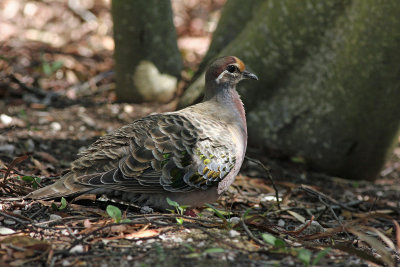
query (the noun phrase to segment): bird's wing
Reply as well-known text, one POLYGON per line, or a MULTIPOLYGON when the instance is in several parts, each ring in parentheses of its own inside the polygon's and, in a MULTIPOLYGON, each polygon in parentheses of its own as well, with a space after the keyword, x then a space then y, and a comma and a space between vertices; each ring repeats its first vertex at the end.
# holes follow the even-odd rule
POLYGON ((235 147, 226 126, 217 121, 209 120, 205 122, 193 120, 189 117, 174 113, 149 116, 121 128, 112 134, 102 137, 84 152, 81 158, 72 163, 72 172, 86 174, 81 176, 74 175, 76 183, 92 187, 120 190, 128 192, 146 193, 154 193, 167 191, 174 192, 187 192, 206 188, 219 183, 232 169, 235 164, 235 147), (86 175, 95 173, 99 175, 86 175))

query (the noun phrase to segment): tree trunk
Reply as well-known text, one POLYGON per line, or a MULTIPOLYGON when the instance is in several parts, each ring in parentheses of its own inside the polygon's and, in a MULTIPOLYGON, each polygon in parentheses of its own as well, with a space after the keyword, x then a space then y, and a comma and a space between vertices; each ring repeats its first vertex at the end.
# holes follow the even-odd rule
MULTIPOLYGON (((310 0, 306 1, 286 0, 288 1, 270 0, 258 5, 255 1, 255 11, 248 9, 248 16, 252 18, 240 32, 233 41, 225 43, 225 48, 221 50, 220 45, 214 46, 217 51, 210 51, 206 53, 217 56, 228 55, 234 55, 244 60, 248 67, 256 72, 262 78, 258 83, 246 83, 240 85, 242 91, 246 91, 244 100, 249 104, 260 99, 260 92, 262 98, 266 98, 271 93, 271 89, 281 83, 282 77, 295 66, 301 63, 313 47, 318 45, 325 31, 335 23, 335 19, 344 12, 345 6, 349 4, 349 0, 319 1, 310 0), (251 93, 246 90, 248 84, 252 86, 251 93)), ((202 99, 204 84, 200 87, 198 81, 194 81, 192 85, 186 90, 179 103, 178 107, 184 107, 202 99)), ((223 32, 229 31, 233 22, 228 19, 220 18, 221 24, 216 28, 223 32)), ((244 1, 236 0, 229 0, 238 4, 231 3, 231 6, 239 6, 244 1)), ((245 19, 235 21, 242 26, 245 19)), ((204 73, 197 78, 204 79, 204 73)), ((223 12, 224 16, 229 16, 228 12, 223 12)), ((219 38, 214 34, 213 39, 219 38)))
POLYGON ((218 25, 213 34, 213 37, 209 48, 199 67, 198 72, 200 73, 204 70, 208 63, 216 57, 226 46, 230 42, 236 38, 250 21, 257 10, 259 6, 264 0, 250 0, 244 1, 230 0, 226 2, 223 8, 220 20, 219 19, 218 25))
POLYGON ((173 97, 182 66, 182 62, 176 40, 176 33, 172 19, 172 11, 170 1, 159 1, 155 0, 141 1, 134 1, 112 0, 112 12, 114 24, 115 53, 117 89, 116 90, 118 100, 130 102, 157 101, 164 102, 169 100, 173 97))
POLYGON ((249 140, 250 145, 272 149, 288 156, 301 156, 313 168, 331 174, 353 179, 374 179, 383 165, 399 132, 400 126, 400 16, 400 4, 395 0, 386 1, 366 0, 353 2, 345 1, 268 1, 261 5, 254 19, 245 28, 220 54, 231 54, 243 59, 247 66, 260 77, 259 83, 243 83, 239 89, 247 109, 249 140))

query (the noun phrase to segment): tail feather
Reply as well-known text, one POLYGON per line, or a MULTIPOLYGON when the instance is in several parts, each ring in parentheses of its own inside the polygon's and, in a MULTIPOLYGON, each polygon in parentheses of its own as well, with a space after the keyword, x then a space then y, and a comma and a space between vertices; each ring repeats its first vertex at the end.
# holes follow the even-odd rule
POLYGON ((43 200, 66 196, 81 194, 86 192, 92 189, 84 185, 76 183, 74 180, 74 176, 72 173, 68 173, 55 183, 45 187, 32 192, 25 196, 26 199, 39 199, 43 200))

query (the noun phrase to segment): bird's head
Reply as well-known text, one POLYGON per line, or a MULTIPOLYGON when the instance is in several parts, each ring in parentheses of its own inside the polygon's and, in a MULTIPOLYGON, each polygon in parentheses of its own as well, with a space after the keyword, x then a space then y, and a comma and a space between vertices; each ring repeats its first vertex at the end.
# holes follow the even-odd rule
POLYGON ((206 87, 229 87, 233 87, 240 81, 244 79, 251 79, 258 80, 258 77, 254 74, 246 71, 244 63, 238 58, 233 56, 225 56, 217 59, 209 66, 205 76, 206 82, 206 87))

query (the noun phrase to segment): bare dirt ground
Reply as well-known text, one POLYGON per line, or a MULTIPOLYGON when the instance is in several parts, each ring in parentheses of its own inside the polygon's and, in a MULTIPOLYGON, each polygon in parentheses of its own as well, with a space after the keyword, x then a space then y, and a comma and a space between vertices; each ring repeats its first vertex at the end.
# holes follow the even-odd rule
MULTIPOLYGON (((219 202, 203 209, 182 211, 173 207, 169 213, 145 213, 137 208, 108 202, 96 201, 92 198, 49 201, 26 201, 17 198, 39 187, 52 183, 56 178, 66 172, 79 151, 84 149, 100 136, 147 114, 175 109, 175 101, 162 105, 116 103, 114 91, 112 22, 109 10, 110 1, 41 1, 8 0, 0 2, 0 266, 245 266, 370 266, 383 265, 394 266, 399 263, 400 231, 400 145, 396 149, 376 182, 350 181, 310 171, 301 161, 280 161, 267 158, 251 147, 247 155, 264 163, 267 169, 251 160, 246 160, 234 184, 219 202), (113 211, 122 211, 121 219, 106 208, 110 205, 118 207, 113 211)), ((173 1, 179 44, 185 59, 182 88, 188 83, 191 75, 205 53, 224 1, 194 0, 190 1, 173 1)))

